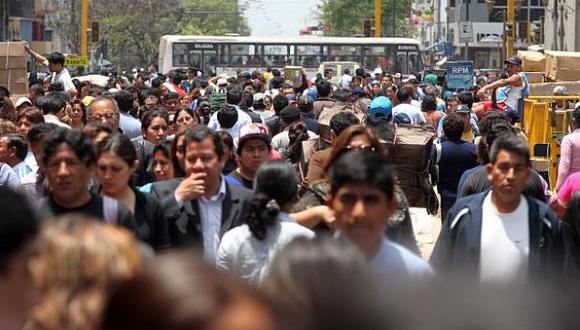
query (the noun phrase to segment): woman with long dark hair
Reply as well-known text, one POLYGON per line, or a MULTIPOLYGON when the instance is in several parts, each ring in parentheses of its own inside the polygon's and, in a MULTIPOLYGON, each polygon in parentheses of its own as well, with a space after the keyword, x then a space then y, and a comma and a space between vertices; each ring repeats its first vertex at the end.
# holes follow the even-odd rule
POLYGON ((265 161, 257 172, 255 181, 254 198, 248 209, 246 217, 246 223, 227 232, 222 238, 218 252, 217 267, 224 271, 238 274, 244 280, 253 284, 259 284, 266 275, 270 262, 283 247, 297 237, 314 237, 314 233, 308 229, 296 223, 288 214, 295 201, 298 188, 298 179, 294 168, 285 161, 265 161))

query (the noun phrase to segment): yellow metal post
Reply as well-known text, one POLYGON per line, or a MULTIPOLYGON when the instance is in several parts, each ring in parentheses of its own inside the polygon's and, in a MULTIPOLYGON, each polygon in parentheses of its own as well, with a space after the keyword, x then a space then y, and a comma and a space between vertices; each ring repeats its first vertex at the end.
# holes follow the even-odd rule
POLYGON ((88 0, 81 0, 81 29, 80 34, 81 38, 81 44, 80 55, 84 57, 88 56, 88 44, 87 40, 88 22, 88 0))
POLYGON ((507 3, 507 21, 512 27, 512 35, 507 35, 506 38, 506 59, 512 56, 513 54, 513 47, 516 27, 515 16, 515 0, 508 0, 507 3))
POLYGON ((374 1, 375 23, 374 21, 375 26, 374 37, 378 37, 376 38, 382 37, 382 24, 381 19, 382 21, 381 12, 381 0, 376 0, 374 1))

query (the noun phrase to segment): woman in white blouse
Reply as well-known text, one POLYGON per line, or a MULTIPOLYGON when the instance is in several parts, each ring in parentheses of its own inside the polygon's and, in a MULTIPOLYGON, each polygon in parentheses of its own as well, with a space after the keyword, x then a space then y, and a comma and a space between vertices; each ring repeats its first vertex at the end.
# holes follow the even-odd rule
POLYGON ((217 267, 223 271, 236 274, 249 283, 257 285, 265 278, 270 264, 276 254, 295 238, 300 237, 314 237, 314 232, 296 223, 288 214, 296 200, 296 196, 298 188, 298 180, 295 168, 285 161, 277 160, 263 163, 257 173, 254 185, 254 198, 247 212, 245 224, 229 231, 223 236, 218 250, 217 267))

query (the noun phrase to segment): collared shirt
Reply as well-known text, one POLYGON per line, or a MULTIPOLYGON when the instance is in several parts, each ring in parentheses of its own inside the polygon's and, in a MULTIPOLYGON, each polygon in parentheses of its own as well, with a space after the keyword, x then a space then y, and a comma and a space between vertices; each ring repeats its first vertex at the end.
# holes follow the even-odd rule
POLYGON ((132 139, 136 138, 142 135, 141 125, 140 121, 128 114, 120 111, 120 118, 119 125, 124 134, 128 136, 131 140, 132 139))
POLYGON ((28 175, 28 174, 33 172, 33 168, 30 167, 26 162, 27 161, 21 161, 12 168, 13 170, 16 174, 19 180, 22 181, 23 178, 28 175))
POLYGON ((52 83, 56 83, 58 82, 62 83, 65 91, 68 92, 69 90, 76 89, 69 72, 66 68, 64 68, 58 73, 54 72, 52 78, 52 83))
POLYGON ((44 117, 45 123, 51 123, 56 125, 62 127, 70 129, 71 127, 67 124, 62 122, 56 115, 50 114, 45 114, 44 117))
POLYGON ((19 179, 13 170, 8 164, 4 163, 0 163, 0 185, 5 185, 15 189, 20 185, 20 181, 19 179))
POLYGON ((198 199, 200 216, 202 228, 204 251, 203 250, 204 259, 211 264, 215 264, 220 241, 220 237, 222 216, 222 207, 226 194, 226 184, 223 176, 220 178, 221 182, 218 193, 208 199, 204 196, 198 199))

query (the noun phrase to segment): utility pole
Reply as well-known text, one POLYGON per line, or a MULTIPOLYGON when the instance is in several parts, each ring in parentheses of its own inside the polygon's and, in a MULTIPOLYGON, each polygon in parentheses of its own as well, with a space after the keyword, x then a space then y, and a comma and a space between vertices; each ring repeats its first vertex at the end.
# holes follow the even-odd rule
MULTIPOLYGON (((507 20, 508 24, 512 26, 512 33, 507 35, 506 38, 506 56, 505 58, 507 59, 513 55, 513 48, 515 33, 516 24, 515 23, 515 0, 508 0, 507 5, 508 5, 507 12, 507 20)), ((505 29, 504 32, 505 34, 505 29)))
POLYGON ((80 34, 81 44, 80 55, 84 57, 88 56, 88 42, 87 38, 88 24, 88 0, 81 0, 81 29, 80 34))
POLYGON ((382 19, 381 14, 382 16, 381 7, 381 0, 375 0, 374 3, 374 8, 375 26, 374 37, 378 38, 382 37, 382 23, 381 21, 382 19))
MULTIPOLYGON (((469 8, 471 1, 472 0, 466 0, 465 7, 466 5, 466 22, 469 22, 469 8)), ((469 60, 469 44, 467 41, 465 44, 465 51, 464 58, 466 61, 469 60)))

